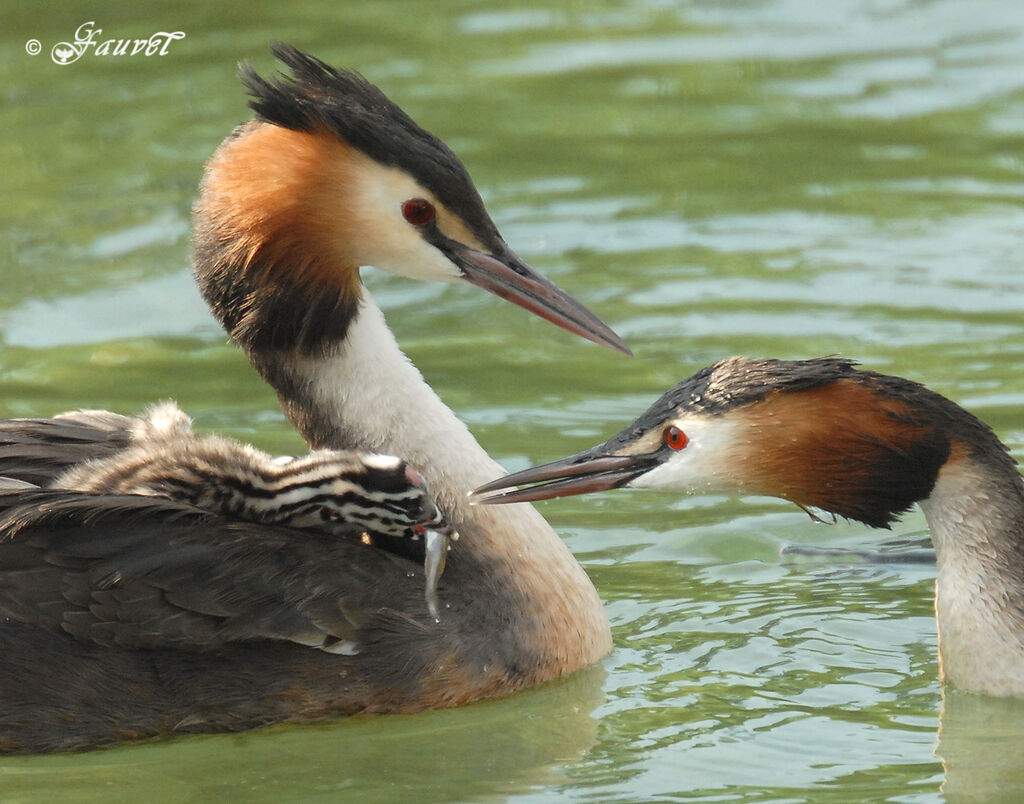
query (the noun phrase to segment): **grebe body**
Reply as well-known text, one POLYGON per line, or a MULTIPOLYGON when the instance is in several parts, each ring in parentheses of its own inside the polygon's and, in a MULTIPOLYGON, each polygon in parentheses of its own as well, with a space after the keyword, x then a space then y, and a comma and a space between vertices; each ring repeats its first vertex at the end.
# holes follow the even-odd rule
POLYGON ((52 486, 85 461, 115 460, 131 445, 131 419, 101 417, 4 422, 0 429, 0 633, 0 751, 27 752, 80 748, 149 736, 249 728, 268 723, 357 713, 408 712, 506 694, 587 666, 611 650, 609 625, 593 585, 554 531, 532 508, 500 509, 470 507, 465 492, 502 472, 402 353, 359 277, 359 266, 371 265, 413 278, 475 284, 592 341, 628 352, 622 341, 590 312, 523 262, 502 240, 462 164, 441 141, 421 128, 372 84, 283 45, 273 49, 292 74, 274 81, 243 71, 256 116, 226 139, 207 166, 194 212, 196 280, 215 317, 277 392, 285 412, 313 448, 395 455, 416 468, 448 526, 458 530, 441 583, 438 618, 424 606, 424 568, 420 559, 315 529, 260 522, 150 494, 94 493, 52 486))

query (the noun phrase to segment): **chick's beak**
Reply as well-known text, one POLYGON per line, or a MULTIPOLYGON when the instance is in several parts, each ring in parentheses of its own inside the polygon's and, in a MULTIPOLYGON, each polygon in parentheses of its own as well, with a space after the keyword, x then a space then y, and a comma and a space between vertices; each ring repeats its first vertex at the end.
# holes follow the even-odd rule
POLYGON ((449 240, 447 250, 451 258, 460 268, 467 281, 517 305, 575 334, 628 355, 632 354, 622 339, 596 316, 563 290, 537 272, 506 246, 499 254, 489 254, 449 240))
POLYGON ((471 502, 491 504, 496 503, 526 502, 591 493, 620 487, 649 470, 659 462, 655 454, 621 455, 603 453, 600 446, 575 455, 504 476, 479 487, 469 494, 471 502))

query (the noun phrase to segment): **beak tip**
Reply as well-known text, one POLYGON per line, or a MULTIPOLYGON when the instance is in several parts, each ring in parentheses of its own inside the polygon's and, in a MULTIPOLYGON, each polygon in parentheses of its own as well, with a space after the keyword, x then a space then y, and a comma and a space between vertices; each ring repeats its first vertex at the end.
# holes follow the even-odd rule
POLYGON ((484 484, 465 493, 469 506, 485 505, 496 501, 509 489, 509 485, 502 485, 499 479, 484 484))
POLYGON ((594 316, 595 325, 593 329, 589 332, 581 330, 570 330, 587 338, 600 345, 621 353, 628 357, 632 357, 633 353, 622 337, 601 321, 594 316))
POLYGON ((632 352, 621 337, 589 310, 552 282, 538 273, 507 247, 504 252, 492 254, 485 253, 460 244, 450 245, 453 261, 459 266, 464 280, 517 305, 577 335, 630 356, 632 352))

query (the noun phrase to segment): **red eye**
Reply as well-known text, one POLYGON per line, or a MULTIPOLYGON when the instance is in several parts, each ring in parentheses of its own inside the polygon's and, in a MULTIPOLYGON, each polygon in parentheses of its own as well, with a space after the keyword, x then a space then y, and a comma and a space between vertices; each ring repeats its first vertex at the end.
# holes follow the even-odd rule
POLYGON ((673 450, 681 450, 687 446, 688 442, 688 438, 683 430, 672 424, 663 431, 663 439, 666 446, 673 450))
POLYGON ((434 220, 436 213, 434 206, 428 201, 422 198, 413 198, 403 203, 402 208, 402 214, 408 223, 418 226, 422 226, 434 220))

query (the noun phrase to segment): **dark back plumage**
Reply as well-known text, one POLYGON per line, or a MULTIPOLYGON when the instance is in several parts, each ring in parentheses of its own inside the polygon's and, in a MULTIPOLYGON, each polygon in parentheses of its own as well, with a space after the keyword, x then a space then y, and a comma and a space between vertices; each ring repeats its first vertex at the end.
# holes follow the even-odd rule
POLYGON ((125 449, 131 442, 131 418, 107 411, 78 411, 53 419, 16 419, 0 420, 0 461, 4 477, 37 486, 47 486, 67 469, 88 460, 107 458, 125 449))
MULTIPOLYGON (((131 447, 141 420, 103 411, 79 411, 51 419, 0 420, 0 545, 0 642, 8 649, 0 666, 0 753, 62 750, 161 734, 243 729, 278 720, 384 709, 396 689, 419 689, 437 658, 431 651, 450 622, 437 623, 424 604, 423 550, 406 538, 375 537, 372 546, 315 527, 301 531, 228 515, 178 499, 98 491, 90 493, 48 486, 82 461, 114 461, 131 447), (401 651, 411 643, 417 660, 412 662, 401 651), (355 671, 356 666, 370 668, 365 678, 355 671)), ((475 571, 461 585, 474 586, 475 571)), ((438 696, 449 694, 438 679, 438 696)))

